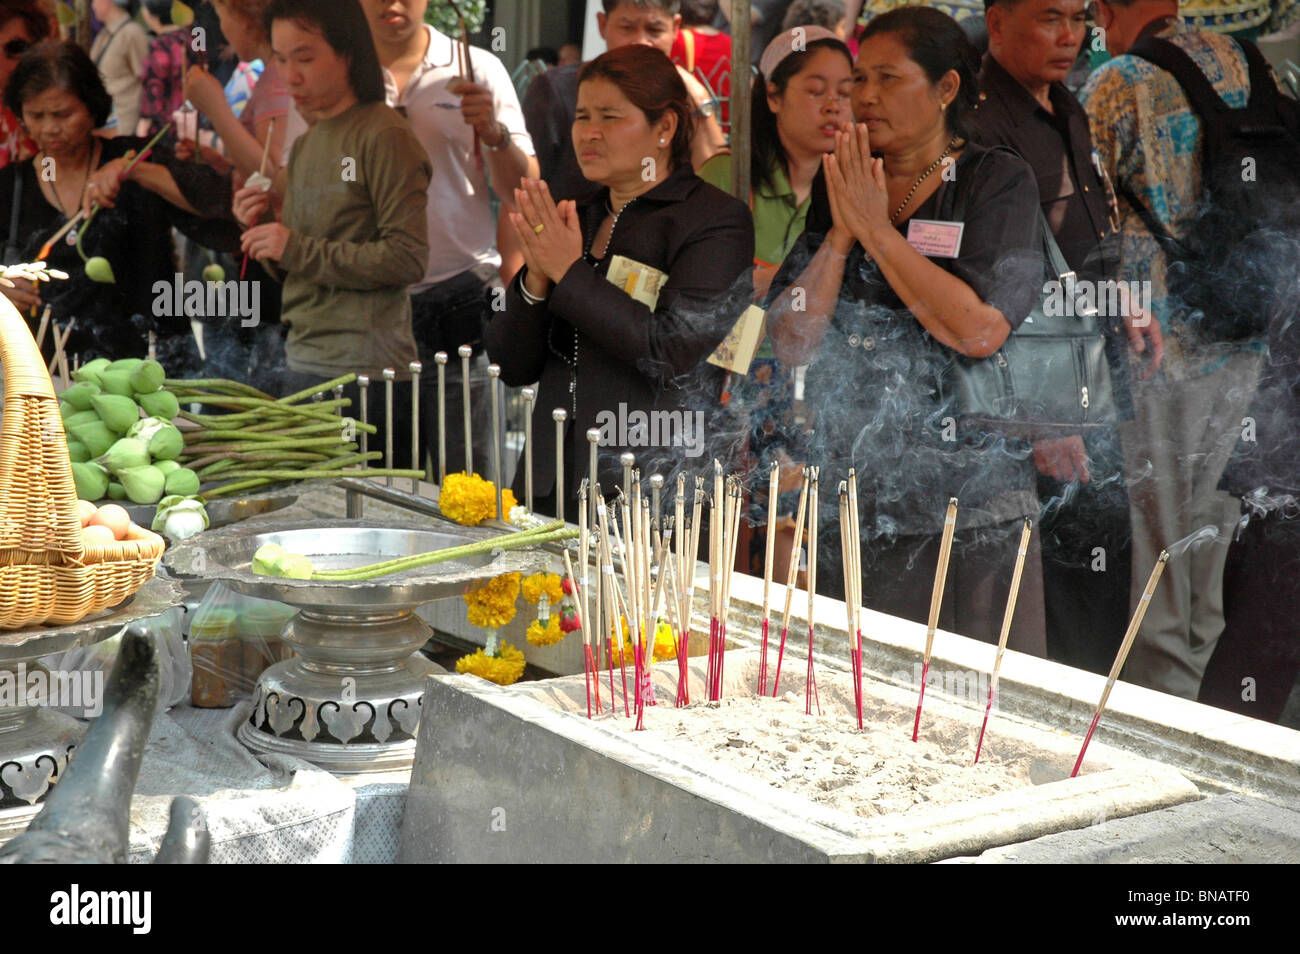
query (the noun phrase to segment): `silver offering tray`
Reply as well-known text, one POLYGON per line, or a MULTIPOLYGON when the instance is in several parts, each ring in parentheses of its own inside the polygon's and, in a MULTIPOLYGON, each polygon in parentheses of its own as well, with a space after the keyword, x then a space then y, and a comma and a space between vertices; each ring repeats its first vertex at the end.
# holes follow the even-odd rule
MULTIPOLYGON (((49 789, 61 776, 86 730, 76 719, 43 705, 10 705, 0 701, 0 842, 21 832, 38 810, 49 789)), ((184 593, 176 582, 156 577, 116 608, 102 611, 74 624, 0 632, 0 677, 16 688, 21 678, 25 690, 34 674, 48 686, 38 658, 101 642, 117 634, 129 624, 157 616, 180 603, 184 593)))
POLYGON ((252 713, 237 734, 252 751, 298 756, 339 774, 410 768, 426 678, 436 667, 417 652, 433 632, 413 611, 426 603, 458 597, 499 574, 534 571, 545 566, 547 556, 539 551, 493 552, 355 583, 273 578, 251 573, 252 556, 262 546, 273 542, 310 559, 317 570, 347 569, 503 535, 479 528, 431 528, 427 523, 317 519, 251 527, 246 524, 198 535, 169 550, 164 559, 169 572, 181 578, 206 576, 248 596, 278 601, 301 609, 281 635, 298 656, 266 669, 254 690, 252 713))

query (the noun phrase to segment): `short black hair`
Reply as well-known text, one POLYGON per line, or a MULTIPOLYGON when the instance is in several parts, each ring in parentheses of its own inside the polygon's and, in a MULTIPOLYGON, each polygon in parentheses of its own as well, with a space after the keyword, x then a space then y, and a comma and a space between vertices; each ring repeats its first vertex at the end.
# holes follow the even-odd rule
POLYGON ((40 0, 5 0, 0 5, 0 27, 15 19, 22 19, 26 33, 34 44, 54 36, 54 27, 53 22, 46 12, 40 0))
POLYGON ((680 4, 683 26, 707 26, 712 24, 718 12, 719 0, 681 0, 680 4))
POLYGON ((551 66, 558 65, 558 53, 554 48, 547 46, 539 46, 531 49, 526 52, 525 57, 526 61, 541 61, 551 66))
POLYGON ((172 0, 143 0, 143 7, 163 24, 168 25, 172 24, 172 9, 173 5, 172 0))
POLYGON ((845 16, 845 6, 842 0, 795 0, 789 6, 781 26, 783 32, 799 26, 816 25, 833 31, 841 24, 845 16))
POLYGON ((11 76, 4 93, 4 104, 21 119, 23 115, 22 107, 25 101, 50 89, 62 89, 77 97, 86 107, 96 127, 101 127, 107 122, 112 110, 112 99, 105 87, 96 66, 84 50, 72 41, 47 40, 32 47, 21 57, 11 76))
POLYGON ((386 101, 383 75, 366 15, 357 0, 272 0, 264 15, 264 27, 269 38, 275 20, 290 20, 321 34, 334 52, 347 60, 349 85, 361 103, 386 101))
POLYGON ((603 10, 607 16, 620 6, 626 4, 639 7, 648 7, 662 10, 671 16, 675 16, 681 12, 681 0, 602 0, 603 10))

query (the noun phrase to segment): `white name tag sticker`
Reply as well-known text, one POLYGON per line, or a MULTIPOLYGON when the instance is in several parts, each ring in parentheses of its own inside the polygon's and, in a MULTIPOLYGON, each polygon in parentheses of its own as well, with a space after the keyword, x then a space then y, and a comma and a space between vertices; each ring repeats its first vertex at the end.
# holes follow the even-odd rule
POLYGON ((958 257, 964 230, 964 222, 958 222, 912 219, 909 223, 907 240, 912 247, 922 254, 929 257, 954 259, 958 257))

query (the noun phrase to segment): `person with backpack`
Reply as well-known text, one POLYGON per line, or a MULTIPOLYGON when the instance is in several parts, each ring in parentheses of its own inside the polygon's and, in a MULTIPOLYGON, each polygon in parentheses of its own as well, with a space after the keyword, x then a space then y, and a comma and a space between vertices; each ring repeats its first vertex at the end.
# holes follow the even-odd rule
POLYGON ((1148 284, 1152 315, 1161 323, 1167 352, 1159 375, 1133 379, 1134 420, 1120 424, 1133 521, 1132 574, 1136 596, 1164 548, 1174 549, 1124 670, 1127 681, 1195 700, 1208 661, 1224 627, 1222 585, 1229 534, 1238 517, 1239 503, 1217 488, 1255 392, 1268 320, 1281 303, 1273 289, 1275 272, 1292 264, 1279 260, 1260 230, 1275 226, 1291 205, 1286 198, 1300 163, 1277 160, 1286 149, 1285 107, 1257 50, 1230 37, 1195 29, 1179 21, 1177 0, 1094 0, 1088 9, 1113 58, 1096 69, 1081 92, 1101 164, 1115 185, 1121 218, 1120 279, 1148 284), (1208 525, 1220 530, 1218 539, 1175 548, 1208 525))

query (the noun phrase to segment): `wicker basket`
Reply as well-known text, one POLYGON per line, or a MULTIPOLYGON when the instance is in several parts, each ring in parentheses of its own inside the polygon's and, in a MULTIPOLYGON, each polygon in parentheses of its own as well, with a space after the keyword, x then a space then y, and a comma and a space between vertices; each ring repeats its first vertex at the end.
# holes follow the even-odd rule
POLYGON ((60 413, 53 386, 28 327, 10 301, 0 295, 0 363, 5 375, 3 421, 0 427, 0 629, 15 629, 33 625, 74 623, 95 612, 118 605, 152 578, 165 547, 162 537, 134 525, 128 539, 88 549, 83 544, 75 490, 60 413))

